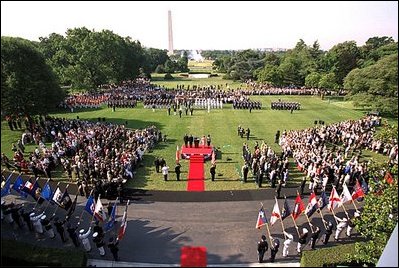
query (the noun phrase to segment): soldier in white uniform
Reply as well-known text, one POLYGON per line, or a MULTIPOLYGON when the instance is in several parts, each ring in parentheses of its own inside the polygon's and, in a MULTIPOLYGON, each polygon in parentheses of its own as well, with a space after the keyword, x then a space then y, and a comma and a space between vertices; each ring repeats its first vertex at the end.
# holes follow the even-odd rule
POLYGON ((87 253, 91 251, 91 246, 90 242, 88 238, 91 232, 91 227, 89 227, 88 231, 85 233, 84 229, 81 229, 79 232, 79 239, 81 240, 84 247, 87 253))
POLYGON ((348 221, 346 217, 342 218, 342 219, 336 216, 334 216, 337 221, 339 222, 336 228, 335 238, 334 236, 335 241, 337 241, 342 230, 348 226, 348 221))
POLYGON ((282 253, 283 257, 287 257, 289 253, 289 246, 293 241, 293 235, 288 233, 284 231, 284 235, 288 238, 284 241, 283 251, 282 253))
POLYGON ((42 224, 40 219, 44 214, 44 212, 40 214, 35 216, 35 214, 33 211, 30 215, 30 219, 32 223, 34 229, 36 233, 36 238, 39 239, 41 238, 44 232, 42 224))

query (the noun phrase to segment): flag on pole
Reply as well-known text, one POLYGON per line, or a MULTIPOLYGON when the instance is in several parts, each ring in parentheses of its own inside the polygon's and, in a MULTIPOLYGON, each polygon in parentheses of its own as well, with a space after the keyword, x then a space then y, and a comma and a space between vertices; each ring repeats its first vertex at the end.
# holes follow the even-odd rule
POLYGON ((343 190, 340 197, 341 201, 340 203, 339 201, 338 207, 342 206, 343 204, 352 200, 352 197, 345 183, 343 185, 343 190))
POLYGON ((32 196, 35 200, 37 200, 36 193, 37 189, 39 189, 40 188, 38 183, 37 180, 33 183, 32 183, 31 179, 28 179, 28 180, 24 185, 23 189, 21 190, 28 194, 32 196))
POLYGON ((9 194, 10 194, 11 190, 11 179, 12 173, 11 173, 6 180, 6 181, 3 188, 1 190, 1 197, 3 197, 9 194))
POLYGON ((114 203, 111 213, 111 215, 109 215, 109 220, 106 225, 105 230, 106 231, 107 231, 113 228, 116 218, 116 206, 118 198, 117 198, 114 203))
POLYGON ((106 220, 107 216, 103 206, 101 202, 100 197, 99 197, 97 201, 95 206, 94 215, 99 221, 104 222, 106 220))
POLYGON ((277 200, 276 200, 271 216, 270 222, 272 226, 275 222, 277 222, 278 219, 281 219, 281 215, 277 200))
POLYGON ((294 208, 292 214, 292 215, 295 221, 296 220, 304 210, 304 205, 302 200, 299 194, 298 194, 295 200, 295 203, 294 208))
POLYGON ((74 212, 76 207, 78 194, 76 194, 75 198, 70 207, 68 210, 67 215, 67 217, 70 217, 74 212))
POLYGON ((290 215, 291 215, 292 212, 290 207, 289 207, 287 199, 286 198, 284 204, 281 215, 281 219, 284 220, 286 218, 290 215))
POLYGON ((260 227, 267 224, 267 221, 263 207, 264 206, 262 206, 259 211, 257 220, 256 224, 256 228, 259 229, 260 229, 260 227))
POLYGON ((121 225, 119 229, 117 239, 118 241, 122 239, 126 231, 127 225, 127 211, 129 203, 130 200, 129 199, 126 205, 124 213, 122 219, 121 225))
POLYGON ((331 212, 333 210, 338 206, 341 201, 340 197, 339 197, 337 192, 335 188, 334 186, 330 194, 328 208, 331 212))
POLYGON ((94 199, 92 195, 91 194, 88 198, 88 199, 85 206, 85 210, 91 215, 93 215, 95 208, 95 204, 94 199))
POLYGON ((176 163, 179 163, 180 158, 180 154, 179 147, 177 144, 176 155, 176 163))
POLYGON ((59 206, 64 209, 68 211, 71 207, 72 205, 72 201, 67 191, 67 189, 66 189, 62 196, 59 206))
POLYGON ((57 187, 52 198, 52 201, 56 203, 56 204, 60 206, 61 204, 63 194, 59 187, 57 185, 57 187))
POLYGON ((18 176, 13 185, 12 189, 13 189, 19 193, 19 194, 25 198, 27 198, 27 193, 21 190, 23 189, 25 184, 24 183, 24 182, 20 176, 18 176))
POLYGON ((211 161, 212 165, 215 164, 216 160, 216 157, 215 152, 216 151, 212 150, 212 157, 211 161))
POLYGON ((329 200, 324 190, 321 194, 321 195, 318 201, 318 206, 320 210, 324 208, 324 207, 328 205, 329 201, 329 200))
POLYGON ((318 206, 317 197, 316 199, 316 194, 313 192, 312 192, 309 198, 309 201, 307 207, 305 209, 305 214, 309 217, 317 210, 318 206))
POLYGON ((356 184, 355 184, 353 193, 352 194, 352 200, 356 200, 365 196, 364 192, 358 180, 356 180, 356 184))
POLYGON ((50 186, 48 182, 44 185, 42 192, 41 190, 41 197, 46 200, 49 201, 52 199, 53 193, 50 186))

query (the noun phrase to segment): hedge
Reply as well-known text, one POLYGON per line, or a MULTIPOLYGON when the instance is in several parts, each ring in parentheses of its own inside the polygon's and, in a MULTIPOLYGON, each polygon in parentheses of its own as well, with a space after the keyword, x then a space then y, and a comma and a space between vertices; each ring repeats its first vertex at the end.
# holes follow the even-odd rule
POLYGON ((342 245, 326 248, 320 248, 316 250, 307 250, 302 252, 301 262, 301 267, 317 267, 343 265, 348 265, 350 261, 349 261, 348 255, 355 255, 355 243, 351 243, 353 244, 348 244, 342 245))
POLYGON ((9 240, 1 239, 1 264, 7 266, 49 266, 72 267, 86 267, 87 263, 87 258, 85 253, 81 250, 73 249, 75 250, 68 250, 57 248, 49 248, 37 246, 30 244, 13 240, 9 240))

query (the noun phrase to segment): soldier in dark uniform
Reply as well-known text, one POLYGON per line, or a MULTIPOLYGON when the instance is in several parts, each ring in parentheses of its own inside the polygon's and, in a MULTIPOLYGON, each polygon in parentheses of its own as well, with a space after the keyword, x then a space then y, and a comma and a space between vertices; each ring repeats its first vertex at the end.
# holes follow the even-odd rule
POLYGON ((159 159, 157 156, 154 161, 154 164, 156 168, 156 172, 159 173, 159 169, 160 165, 159 159))
POLYGON ((117 239, 115 242, 113 238, 112 238, 109 239, 108 247, 110 250, 113 256, 114 260, 114 261, 118 261, 119 260, 118 256, 118 252, 119 250, 117 246, 119 242, 117 239))
POLYGON ((186 148, 188 145, 189 138, 187 134, 185 134, 184 137, 184 142, 186 148))
POLYGON ((176 178, 178 182, 179 180, 180 182, 181 165, 180 163, 177 163, 175 167, 176 178))
POLYGON ((280 243, 278 239, 274 239, 272 236, 271 239, 272 243, 270 248, 271 252, 271 256, 269 260, 273 263, 275 259, 275 257, 278 251, 280 243))
POLYGON ((320 232, 320 228, 318 227, 315 228, 317 229, 313 232, 312 233, 310 242, 311 244, 311 249, 314 250, 315 248, 316 243, 321 231, 320 232))
POLYGON ((281 181, 283 180, 279 180, 279 183, 276 190, 277 198, 280 199, 280 195, 283 182, 281 181))
POLYGON ((69 221, 67 224, 67 231, 72 241, 75 246, 75 247, 79 247, 80 243, 79 242, 78 235, 77 237, 76 231, 78 227, 73 227, 69 221))
MULTIPOLYGON (((328 225, 324 235, 322 243, 325 245, 327 244, 331 235, 333 231, 333 224, 330 220, 330 222, 328 222, 328 225)), ((327 223, 326 221, 323 222, 327 223)))
POLYGON ((60 235, 62 242, 64 243, 68 240, 65 237, 64 229, 63 225, 66 221, 66 219, 63 221, 59 220, 58 216, 57 218, 56 216, 54 219, 54 226, 55 226, 57 231, 60 235))
POLYGON ((245 162, 244 166, 242 167, 243 179, 244 182, 247 182, 248 175, 249 169, 248 164, 245 162))
POLYGON ((264 235, 262 235, 260 240, 257 245, 258 259, 259 263, 262 263, 263 261, 264 255, 268 249, 268 244, 266 240, 266 236, 264 235))
POLYGON ((190 148, 193 146, 194 138, 190 133, 189 140, 188 138, 190 148))
POLYGON ((216 172, 216 164, 212 164, 211 169, 210 167, 211 180, 214 181, 216 172))
POLYGON ((280 134, 280 130, 277 130, 276 134, 275 135, 275 143, 278 143, 279 141, 280 134))

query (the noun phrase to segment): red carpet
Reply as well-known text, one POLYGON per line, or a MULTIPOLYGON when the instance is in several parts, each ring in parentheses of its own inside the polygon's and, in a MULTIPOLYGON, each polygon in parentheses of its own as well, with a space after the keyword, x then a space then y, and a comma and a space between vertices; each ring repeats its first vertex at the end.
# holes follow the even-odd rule
POLYGON ((190 158, 190 162, 188 178, 187 191, 203 191, 205 190, 204 179, 204 156, 200 155, 192 155, 190 158))
POLYGON ((191 247, 187 246, 181 248, 181 267, 206 267, 207 265, 207 261, 206 248, 204 247, 191 247))

